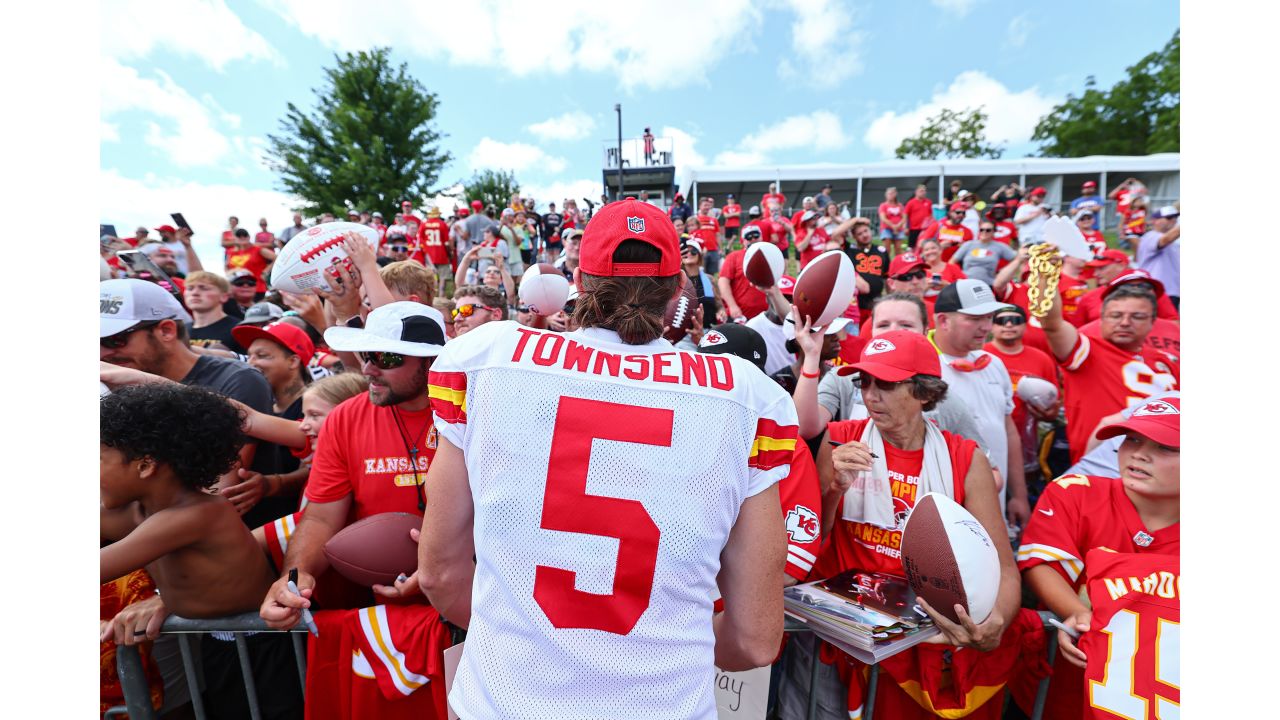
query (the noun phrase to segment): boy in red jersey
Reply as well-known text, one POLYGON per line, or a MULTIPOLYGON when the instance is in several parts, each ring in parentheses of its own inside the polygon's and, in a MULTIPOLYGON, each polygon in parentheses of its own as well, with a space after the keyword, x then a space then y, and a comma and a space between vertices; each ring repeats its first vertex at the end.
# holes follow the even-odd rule
POLYGON ((1104 634, 1135 629, 1108 626, 1122 615, 1097 616, 1106 596, 1094 597, 1092 611, 1077 595, 1086 582, 1092 596, 1114 583, 1093 582, 1115 574, 1119 566, 1136 567, 1134 559, 1147 555, 1174 556, 1174 575, 1180 546, 1180 399, 1152 399, 1137 408, 1129 419, 1101 427, 1096 436, 1101 439, 1124 435, 1118 450, 1120 478, 1066 475, 1047 486, 1023 534, 1017 560, 1027 583, 1048 609, 1064 619, 1065 625, 1085 634, 1079 648, 1063 631, 1058 634, 1064 662, 1056 662, 1046 718, 1082 717, 1083 707, 1092 704, 1090 718, 1136 717, 1155 718, 1151 714, 1123 715, 1116 704, 1132 696, 1153 692, 1150 646, 1133 645, 1124 660, 1126 679, 1122 694, 1111 692, 1115 677, 1108 682, 1097 682, 1109 657, 1104 634), (1085 684, 1077 669, 1082 667, 1093 681, 1085 684), (1102 552, 1106 567, 1096 566, 1102 552), (1146 662, 1134 663, 1133 655, 1146 662))

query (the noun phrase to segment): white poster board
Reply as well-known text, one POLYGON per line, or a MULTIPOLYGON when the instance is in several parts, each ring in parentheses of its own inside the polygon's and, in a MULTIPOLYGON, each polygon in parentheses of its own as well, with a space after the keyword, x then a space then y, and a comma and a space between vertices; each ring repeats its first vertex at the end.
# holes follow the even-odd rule
POLYGON ((740 672, 727 672, 716 669, 715 678, 715 692, 718 716, 719 720, 763 720, 767 707, 770 678, 770 666, 740 672))

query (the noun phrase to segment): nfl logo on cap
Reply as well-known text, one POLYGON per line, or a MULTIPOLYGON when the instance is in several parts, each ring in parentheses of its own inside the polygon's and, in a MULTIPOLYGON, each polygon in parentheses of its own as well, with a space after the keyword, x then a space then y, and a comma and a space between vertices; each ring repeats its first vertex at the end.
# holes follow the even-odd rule
POLYGON ((627 217, 627 226, 629 231, 635 233, 641 233, 645 232, 645 222, 643 218, 639 217, 627 217))

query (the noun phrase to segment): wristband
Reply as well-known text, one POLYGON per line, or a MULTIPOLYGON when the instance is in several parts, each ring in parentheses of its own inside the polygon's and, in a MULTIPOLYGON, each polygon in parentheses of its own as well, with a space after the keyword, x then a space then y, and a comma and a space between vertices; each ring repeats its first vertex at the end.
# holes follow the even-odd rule
POLYGON ((820 376, 820 372, 816 372, 810 373, 802 370, 800 375, 804 378, 816 379, 820 376))

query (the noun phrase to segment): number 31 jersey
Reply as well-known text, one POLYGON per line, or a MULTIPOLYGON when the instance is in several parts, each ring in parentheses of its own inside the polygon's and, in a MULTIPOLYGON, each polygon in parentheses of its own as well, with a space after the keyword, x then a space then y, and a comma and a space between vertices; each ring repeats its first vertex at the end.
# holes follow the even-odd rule
POLYGON ((486 324, 447 344, 428 376, 438 433, 464 453, 474 507, 476 568, 467 643, 449 700, 456 713, 466 718, 714 718, 712 606, 721 554, 743 502, 787 475, 796 440, 796 415, 790 396, 753 365, 735 356, 679 352, 663 339, 639 346, 623 344, 615 333, 600 328, 558 334, 504 322, 486 324))

